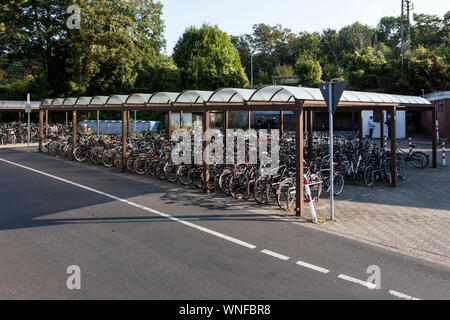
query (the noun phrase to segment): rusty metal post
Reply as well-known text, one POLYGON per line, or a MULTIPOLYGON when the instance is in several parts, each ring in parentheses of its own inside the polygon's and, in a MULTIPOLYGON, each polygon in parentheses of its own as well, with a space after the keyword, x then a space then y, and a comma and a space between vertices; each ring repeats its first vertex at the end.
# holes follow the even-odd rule
POLYGON ((312 159, 313 153, 313 112, 314 111, 310 110, 308 111, 307 112, 307 121, 308 141, 308 155, 311 161, 315 159, 312 159))
POLYGON ((395 105, 391 110, 391 123, 390 121, 391 129, 391 171, 392 183, 392 187, 396 187, 397 185, 397 173, 396 169, 397 159, 396 152, 397 148, 396 133, 397 111, 397 107, 395 105))
POLYGON ((99 124, 100 116, 100 112, 101 111, 97 110, 97 137, 100 135, 99 130, 99 124))
POLYGON ((280 111, 280 137, 283 138, 284 136, 284 112, 282 111, 280 111))
POLYGON ((361 142, 363 139, 363 113, 364 112, 360 111, 358 113, 359 130, 359 138, 361 142))
POLYGON ((380 112, 380 147, 383 148, 384 148, 384 139, 385 131, 384 133, 385 119, 385 112, 386 111, 382 110, 380 112))
POLYGON ((228 111, 224 111, 224 127, 225 133, 226 135, 226 131, 229 127, 229 115, 228 111))
POLYGON ((65 126, 67 129, 68 125, 68 112, 65 112, 65 126))
POLYGON ((432 166, 433 168, 437 168, 437 142, 438 144, 437 137, 437 113, 436 106, 434 106, 432 110, 432 135, 433 133, 432 142, 432 166))
POLYGON ((183 129, 184 125, 183 120, 183 111, 180 111, 180 129, 183 129))
MULTIPOLYGON (((208 187, 210 179, 210 171, 209 173, 210 168, 209 159, 210 161, 209 154, 209 147, 210 143, 209 141, 205 141, 203 145, 204 145, 204 152, 207 151, 206 153, 206 157, 204 157, 205 162, 204 163, 204 171, 205 169, 204 179, 203 184, 204 182, 204 191, 205 193, 209 193, 208 187)), ((204 132, 208 131, 210 128, 210 112, 208 111, 204 111, 203 116, 203 124, 204 132)))
POLYGON ((296 216, 300 218, 303 214, 304 204, 304 196, 303 167, 304 167, 303 163, 304 157, 303 158, 304 149, 304 145, 303 140, 304 136, 303 131, 304 130, 303 123, 303 101, 296 100, 295 120, 296 126, 296 137, 295 141, 296 145, 296 176, 295 174, 296 182, 296 216))
POLYGON ((128 136, 127 138, 128 130, 127 123, 128 117, 128 113, 127 111, 122 109, 122 172, 126 172, 127 168, 127 142, 128 136))
POLYGON ((77 146, 77 111, 74 110, 73 113, 72 129, 73 141, 73 149, 74 151, 77 146))
POLYGON ((45 113, 45 139, 48 139, 48 110, 46 110, 45 113))
POLYGON ((168 141, 172 140, 171 139, 172 133, 172 127, 171 129, 172 124, 171 122, 172 112, 170 111, 168 111, 168 141))
POLYGON ((44 111, 40 109, 39 112, 39 152, 42 152, 42 148, 43 132, 43 123, 44 111))

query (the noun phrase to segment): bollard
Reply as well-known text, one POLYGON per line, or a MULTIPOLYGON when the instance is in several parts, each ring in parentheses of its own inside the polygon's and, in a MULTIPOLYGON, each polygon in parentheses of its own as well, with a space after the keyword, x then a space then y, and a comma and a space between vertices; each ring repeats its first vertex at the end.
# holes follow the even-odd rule
POLYGON ((411 154, 413 149, 412 147, 413 143, 412 144, 412 139, 410 136, 409 141, 409 150, 411 154))
POLYGON ((386 151, 387 147, 387 137, 385 134, 384 139, 384 148, 386 151))
POLYGON ((313 222, 316 223, 318 222, 317 219, 315 210, 312 198, 311 193, 307 179, 307 176, 305 175, 303 176, 304 180, 305 192, 310 210, 313 222))
POLYGON ((447 144, 443 143, 443 166, 446 167, 446 145, 447 144))
POLYGON ((439 128, 439 122, 440 121, 436 120, 436 127, 437 141, 441 140, 440 139, 439 128))

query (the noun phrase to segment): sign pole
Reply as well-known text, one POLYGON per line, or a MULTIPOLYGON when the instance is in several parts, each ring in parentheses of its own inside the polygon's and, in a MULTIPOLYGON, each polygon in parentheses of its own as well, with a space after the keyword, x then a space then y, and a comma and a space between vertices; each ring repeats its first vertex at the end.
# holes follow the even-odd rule
POLYGON ((27 101, 26 110, 28 117, 28 125, 27 142, 27 149, 29 153, 30 151, 30 119, 31 107, 30 94, 27 94, 27 101))
POLYGON ((331 81, 329 84, 329 102, 330 100, 329 107, 329 132, 330 138, 329 136, 330 148, 330 178, 329 182, 330 184, 330 220, 334 220, 335 216, 334 203, 334 165, 333 167, 334 159, 334 144, 333 115, 334 106, 333 103, 333 84, 331 81))
POLYGON ((334 119, 334 114, 347 84, 348 83, 344 81, 336 82, 332 82, 319 84, 319 88, 327 105, 329 109, 329 147, 330 175, 329 179, 330 197, 330 219, 335 220, 334 193, 334 127, 333 123, 334 119))

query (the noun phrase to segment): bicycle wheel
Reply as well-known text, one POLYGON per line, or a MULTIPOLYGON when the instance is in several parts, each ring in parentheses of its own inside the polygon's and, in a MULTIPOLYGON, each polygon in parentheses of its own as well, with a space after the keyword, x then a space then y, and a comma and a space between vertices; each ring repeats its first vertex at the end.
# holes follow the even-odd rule
POLYGON ((222 191, 227 195, 230 195, 229 186, 229 178, 230 178, 232 174, 231 170, 227 170, 229 169, 223 171, 219 178, 219 186, 222 191))
POLYGON ((403 159, 399 159, 401 160, 397 161, 397 174, 399 178, 403 181, 405 181, 407 177, 406 168, 403 159))
POLYGON ((142 156, 138 156, 134 162, 134 172, 139 175, 144 175, 146 172, 146 165, 145 167, 146 160, 147 160, 145 155, 140 155, 142 156))
POLYGON ((374 185, 374 170, 372 166, 369 166, 365 168, 364 173, 364 182, 367 187, 373 187, 374 185))
POLYGON ((280 208, 286 211, 291 211, 293 208, 296 200, 295 196, 296 192, 295 186, 293 182, 289 180, 287 180, 279 184, 277 191, 277 203, 280 208))
POLYGON ((345 183, 343 175, 339 173, 336 173, 333 180, 334 190, 334 195, 336 196, 340 196, 343 192, 345 183))
POLYGON ((419 169, 423 169, 429 166, 429 159, 427 155, 425 153, 419 152, 414 152, 411 157, 411 162, 414 167, 419 169))
POLYGON ((255 200, 258 204, 264 205, 268 204, 269 200, 269 195, 268 188, 270 188, 271 187, 269 179, 264 177, 262 177, 255 181, 253 191, 253 196, 255 200))
POLYGON ((178 169, 178 181, 183 185, 190 185, 192 182, 192 177, 191 168, 188 167, 190 166, 184 165, 180 165, 178 169))
POLYGON ((74 158, 79 162, 82 162, 86 160, 87 156, 86 151, 84 148, 78 147, 73 151, 74 158))
POLYGON ((170 162, 169 162, 164 165, 164 173, 165 179, 169 182, 173 182, 177 181, 177 175, 178 167, 172 163, 170 162))
POLYGON ((231 196, 236 199, 243 199, 248 193, 248 187, 249 181, 246 173, 237 173, 231 177, 229 184, 229 188, 231 196))

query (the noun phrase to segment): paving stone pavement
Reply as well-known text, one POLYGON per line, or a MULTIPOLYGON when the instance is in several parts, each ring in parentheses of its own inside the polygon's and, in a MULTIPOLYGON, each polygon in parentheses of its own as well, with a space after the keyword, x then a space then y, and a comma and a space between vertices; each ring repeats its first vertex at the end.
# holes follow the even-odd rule
MULTIPOLYGON (((323 225, 303 224, 309 227, 396 250, 403 253, 450 266, 450 167, 441 167, 440 153, 438 153, 438 169, 427 168, 423 170, 411 168, 407 169, 408 179, 399 183, 399 188, 393 188, 386 186, 380 186, 370 189, 363 186, 346 185, 343 195, 336 200, 336 212, 337 222, 326 221, 323 225)), ((321 199, 317 205, 318 211, 318 216, 323 219, 329 219, 329 199, 321 199)), ((428 152, 426 145, 419 148, 428 152)), ((307 216, 310 210, 306 209, 307 216)))

